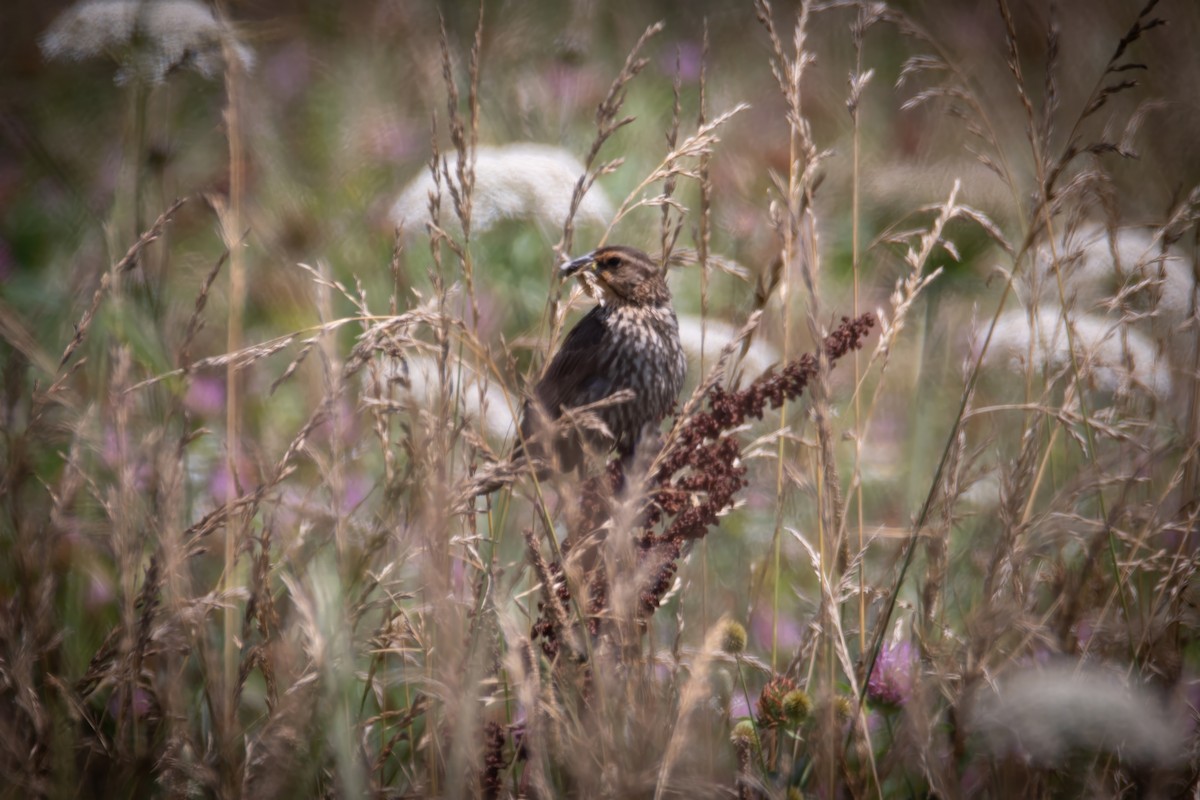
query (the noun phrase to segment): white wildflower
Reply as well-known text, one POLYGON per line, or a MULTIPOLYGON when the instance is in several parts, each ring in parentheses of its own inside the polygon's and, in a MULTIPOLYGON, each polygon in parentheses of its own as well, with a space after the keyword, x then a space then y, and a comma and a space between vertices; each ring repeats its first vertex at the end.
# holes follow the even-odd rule
POLYGON ((1056 765, 1071 754, 1105 752, 1117 754, 1124 763, 1151 764, 1175 764, 1185 756, 1188 740, 1186 716, 1150 691, 1125 685, 1117 674, 1064 662, 1043 668, 1024 668, 1000 680, 997 686, 977 690, 966 727, 1000 757, 1014 757, 1035 765, 1056 765))
MULTIPOLYGON (((453 394, 457 384, 462 413, 481 424, 487 435, 495 439, 503 439, 511 434, 515 428, 515 416, 503 389, 493 382, 487 383, 481 397, 479 387, 484 384, 482 377, 466 364, 449 364, 447 391, 453 394)), ((440 395, 438 362, 430 356, 406 354, 403 360, 386 359, 382 379, 385 389, 385 398, 399 399, 406 394, 417 408, 434 408, 440 395), (397 388, 393 393, 386 390, 389 386, 397 388)), ((513 399, 514 409, 519 412, 520 402, 513 399)), ((370 392, 369 376, 364 373, 370 392)))
MULTIPOLYGON (((1172 377, 1165 359, 1147 336, 1129 327, 1122 331, 1121 323, 1093 315, 1081 315, 1072 318, 1074 342, 1081 373, 1103 390, 1115 393, 1127 391, 1132 384, 1162 399, 1171 393, 1172 377)), ((1066 370, 1070 368, 1071 360, 1067 331, 1061 311, 1042 308, 1031 317, 1025 310, 1007 312, 998 321, 984 363, 1006 366, 1014 372, 1023 373, 1027 360, 1031 355, 1034 369, 1066 370)))
MULTIPOLYGON (((567 151, 553 146, 528 143, 517 143, 499 147, 480 146, 476 149, 475 186, 472 201, 472 231, 483 232, 505 219, 533 219, 552 227, 560 227, 566 219, 577 181, 585 172, 584 166, 567 151)), ((392 208, 391 219, 409 233, 422 231, 428 216, 429 195, 435 189, 431 175, 425 170, 408 184, 392 208)), ((605 224, 613 213, 612 205, 598 185, 593 185, 580 204, 576 217, 579 222, 605 224)), ((460 230, 459 222, 453 211, 450 195, 443 183, 441 225, 449 230, 460 230)), ((453 173, 455 160, 450 158, 450 168, 453 173)))
MULTIPOLYGON (((1160 239, 1147 229, 1123 228, 1117 230, 1111 241, 1106 228, 1096 224, 1089 224, 1060 239, 1056 249, 1067 299, 1083 310, 1105 309, 1113 313, 1129 313, 1150 318, 1149 328, 1155 335, 1171 336, 1188 317, 1196 284, 1189 262, 1176 250, 1169 248, 1164 252, 1160 239)), ((1020 285, 1027 303, 1036 298, 1043 303, 1049 301, 1061 305, 1059 288, 1051 249, 1044 242, 1035 253, 1034 268, 1020 285)))
POLYGON ((1001 480, 999 474, 993 471, 986 474, 973 481, 959 496, 960 502, 976 511, 983 512, 995 509, 999 506, 1001 495, 1001 480))
MULTIPOLYGON (((740 329, 720 321, 709 320, 705 323, 699 316, 680 314, 678 320, 681 343, 690 360, 698 367, 702 348, 702 330, 703 332, 703 350, 707 368, 715 363, 725 345, 738 335, 740 329)), ((752 379, 764 372, 767 368, 779 361, 779 353, 771 346, 757 337, 752 343, 743 360, 744 372, 752 379)))
POLYGON ((191 68, 208 78, 216 76, 221 70, 225 43, 245 69, 253 64, 253 55, 249 48, 237 41, 228 25, 216 17, 209 7, 194 0, 84 0, 61 13, 40 40, 43 53, 50 59, 80 60, 107 55, 118 62, 117 83, 125 83, 135 78, 158 83, 176 69, 191 68))

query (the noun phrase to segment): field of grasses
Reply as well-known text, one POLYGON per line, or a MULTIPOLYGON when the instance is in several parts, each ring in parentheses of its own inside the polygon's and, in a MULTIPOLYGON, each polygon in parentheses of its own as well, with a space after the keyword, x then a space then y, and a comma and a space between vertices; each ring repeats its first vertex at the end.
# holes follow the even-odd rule
POLYGON ((1200 123, 1200 7, 1191 0, 928 2, 547 2, 88 0, 3 8, 0 59, 0 797, 741 797, 1195 797, 1200 790, 1200 123), (603 243, 636 245, 664 264, 690 365, 684 389, 660 436, 623 462, 595 452, 583 469, 560 475, 511 457, 523 402, 565 332, 594 301, 556 266, 603 243))

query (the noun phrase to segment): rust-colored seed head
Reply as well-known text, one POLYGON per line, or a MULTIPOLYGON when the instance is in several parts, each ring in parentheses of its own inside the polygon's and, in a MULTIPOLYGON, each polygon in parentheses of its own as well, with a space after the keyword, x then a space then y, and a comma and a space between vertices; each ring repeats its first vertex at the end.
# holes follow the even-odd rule
MULTIPOLYGON (((598 409, 596 413, 611 434, 611 439, 589 434, 587 444, 601 449, 614 448, 624 457, 632 453, 647 426, 657 426, 674 405, 683 383, 686 363, 669 291, 661 269, 644 252, 630 247, 609 245, 562 266, 563 275, 584 274, 600 292, 600 302, 568 334, 534 390, 532 402, 526 405, 521 427, 522 438, 529 442, 544 426, 538 423, 557 420, 565 410, 599 402, 623 390, 633 391, 633 399, 598 409)), ((554 446, 560 469, 571 470, 581 459, 583 444, 578 436, 560 438, 554 446)), ((530 452, 540 456, 542 449, 530 444, 530 452)))

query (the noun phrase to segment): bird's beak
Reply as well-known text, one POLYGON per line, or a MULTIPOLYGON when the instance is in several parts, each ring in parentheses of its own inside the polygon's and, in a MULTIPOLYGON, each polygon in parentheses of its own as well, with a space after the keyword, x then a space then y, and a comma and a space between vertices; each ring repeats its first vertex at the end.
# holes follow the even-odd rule
POLYGON ((565 263, 560 266, 560 273, 564 278, 573 275, 582 270, 592 268, 595 263, 593 252, 565 263))

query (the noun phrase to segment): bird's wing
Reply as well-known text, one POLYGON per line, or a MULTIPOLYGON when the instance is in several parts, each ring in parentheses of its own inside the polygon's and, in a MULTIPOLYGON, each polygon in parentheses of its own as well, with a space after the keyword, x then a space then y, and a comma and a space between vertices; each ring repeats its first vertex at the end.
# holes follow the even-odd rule
POLYGON ((558 418, 562 407, 574 407, 604 398, 612 392, 612 380, 597 373, 596 357, 607 331, 603 319, 605 311, 602 306, 596 306, 570 331, 535 389, 536 398, 551 418, 558 418))

